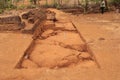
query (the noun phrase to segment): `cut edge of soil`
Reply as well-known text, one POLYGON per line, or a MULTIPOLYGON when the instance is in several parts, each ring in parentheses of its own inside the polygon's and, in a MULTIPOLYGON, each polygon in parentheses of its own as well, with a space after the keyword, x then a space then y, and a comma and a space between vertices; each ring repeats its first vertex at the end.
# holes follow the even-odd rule
MULTIPOLYGON (((22 66, 22 64, 25 59, 29 59, 29 57, 31 53, 34 49, 35 45, 36 45, 35 42, 39 37, 34 38, 36 39, 33 39, 33 40, 26 50, 24 54, 21 58, 20 60, 15 67, 15 68, 20 69, 24 69, 22 66)), ((90 60, 94 61, 96 64, 99 69, 100 67, 100 66, 95 57, 94 54, 90 48, 89 45, 87 45, 86 41, 83 37, 80 32, 79 33, 75 25, 71 22, 74 27, 76 30, 75 32, 78 33, 80 37, 85 44, 86 48, 86 52, 90 54, 91 55, 90 60)), ((37 32, 37 36, 39 35, 40 37, 41 35, 44 31, 44 29, 40 35, 38 32, 39 30, 37 32)), ((74 49, 69 46, 64 46, 64 48, 67 48, 74 49)), ((33 37, 36 36, 36 35, 33 35, 33 37)), ((56 29, 54 30, 58 30, 60 29, 56 29)), ((69 67, 67 66, 63 66, 65 67, 69 67)), ((63 68, 63 67, 59 67, 59 68, 63 68)), ((39 66, 38 63, 37 66, 39 66)), ((36 64, 35 61, 34 63, 36 64)), ((41 68, 40 66, 39 68, 41 68)), ((52 69, 54 69, 53 67, 52 69)), ((39 27, 38 26, 38 28, 39 28, 39 27)), ((41 27, 40 26, 40 28, 41 28, 41 27)), ((45 30, 46 30, 46 29, 45 28, 45 30)), ((64 31, 64 30, 63 29, 63 31, 64 31)), ((66 31, 66 30, 65 29, 65 31, 66 31)), ((63 46, 62 45, 62 47, 63 47, 63 46)))

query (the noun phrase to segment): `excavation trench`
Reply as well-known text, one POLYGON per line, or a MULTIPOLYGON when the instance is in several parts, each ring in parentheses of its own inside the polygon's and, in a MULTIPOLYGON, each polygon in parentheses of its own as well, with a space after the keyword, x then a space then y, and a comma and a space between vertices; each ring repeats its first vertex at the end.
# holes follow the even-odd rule
POLYGON ((45 25, 39 25, 37 29, 35 31, 33 36, 33 40, 16 66, 16 68, 51 68, 51 69, 58 68, 72 67, 76 66, 85 67, 98 66, 97 62, 93 54, 90 53, 92 53, 86 43, 81 36, 81 33, 80 35, 72 22, 58 22, 60 21, 53 23, 55 22, 49 21, 47 21, 43 24, 45 25))

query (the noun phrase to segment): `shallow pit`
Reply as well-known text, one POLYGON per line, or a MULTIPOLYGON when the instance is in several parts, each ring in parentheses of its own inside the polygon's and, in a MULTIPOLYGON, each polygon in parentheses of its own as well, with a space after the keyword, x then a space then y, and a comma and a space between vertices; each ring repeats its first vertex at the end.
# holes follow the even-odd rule
MULTIPOLYGON (((92 55, 88 52, 87 47, 84 41, 83 42, 79 34, 76 29, 72 26, 72 24, 67 22, 68 25, 66 25, 67 27, 65 28, 65 24, 67 23, 59 23, 59 27, 58 25, 52 26, 47 24, 47 26, 44 26, 43 31, 41 35, 39 35, 38 39, 34 40, 34 47, 31 52, 25 55, 24 56, 21 61, 20 66, 20 68, 48 68, 52 69, 70 67, 80 66, 80 65, 85 67, 94 66, 96 65, 92 55)), ((53 24, 53 22, 50 23, 53 24)))

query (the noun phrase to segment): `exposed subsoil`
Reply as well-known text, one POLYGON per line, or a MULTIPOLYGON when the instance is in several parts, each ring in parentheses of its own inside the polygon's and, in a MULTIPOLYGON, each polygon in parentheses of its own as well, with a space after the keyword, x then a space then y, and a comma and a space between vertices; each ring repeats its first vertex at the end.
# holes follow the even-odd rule
MULTIPOLYGON (((73 23, 67 22, 66 23, 58 22, 46 21, 45 25, 44 25, 42 34, 35 40, 34 41, 34 47, 32 47, 28 50, 28 54, 26 51, 26 54, 22 59, 18 67, 19 68, 40 68, 44 67, 51 68, 60 68, 73 66, 91 62, 91 66, 95 66, 95 64, 94 60, 90 54, 87 50, 87 46, 86 45, 82 40, 80 37, 80 36, 77 31, 72 24, 73 23)), ((86 65, 83 67, 87 67, 90 65, 86 65)))
MULTIPOLYGON (((15 32, 19 32, 19 34, 27 33, 28 34, 33 35, 33 40, 26 50, 18 63, 15 67, 18 68, 45 68, 43 67, 50 68, 58 68, 69 67, 79 65, 83 67, 95 66, 94 56, 90 54, 90 53, 87 48, 87 46, 83 39, 79 36, 81 36, 72 22, 68 21, 59 21, 55 19, 55 13, 51 11, 47 11, 43 9, 34 9, 30 10, 27 10, 25 13, 24 10, 21 14, 19 13, 15 15, 9 15, 7 16, 1 15, 0 32, 9 34, 10 33, 18 34, 15 32), (48 13, 46 17, 46 15, 45 12, 48 13), (47 18, 48 20, 45 19, 47 18), (5 23, 2 23, 3 22, 5 23)), ((9 14, 11 13, 6 13, 9 14)), ((18 10, 17 12, 19 12, 18 10)), ((6 14, 5 12, 4 14, 6 14)))
MULTIPOLYGON (((38 31, 33 37, 33 41, 25 52, 23 56, 20 60, 17 65, 17 69, 14 69, 10 70, 9 68, 4 70, 1 69, 0 75, 1 80, 38 80, 36 79, 45 80, 50 80, 48 79, 57 80, 63 80, 67 79, 72 80, 78 80, 80 79, 85 80, 89 80, 93 79, 94 80, 98 79, 105 80, 114 80, 112 79, 119 80, 119 63, 118 65, 119 60, 117 56, 118 56, 120 48, 118 48, 120 42, 119 39, 120 30, 119 25, 119 19, 118 15, 116 15, 112 13, 105 13, 104 15, 98 14, 93 14, 72 16, 68 15, 68 17, 69 17, 75 21, 81 23, 78 25, 79 33, 70 21, 58 21, 54 23, 54 22, 50 21, 46 21, 43 28, 42 28, 41 32, 38 31), (96 55, 99 54, 97 57, 101 63, 102 69, 97 69, 93 67, 96 66, 96 63, 93 55, 89 52, 88 47, 84 41, 80 36, 83 36, 79 34, 80 30, 86 38, 88 43, 88 44, 92 45, 90 47, 94 48, 95 52, 97 52, 96 55), (61 69, 59 71, 59 68, 63 68, 61 69), (88 77, 85 76, 87 75, 88 77)), ((7 36, 2 36, 2 42, 7 42, 10 37, 9 35, 7 36)), ((6 49, 1 48, 3 51, 8 52, 7 51, 8 46, 6 49)), ((58 15, 58 18, 60 18, 66 15, 58 15)), ((18 38, 17 37, 13 42, 20 39, 18 38)), ((8 60, 16 57, 14 56, 10 58, 8 58, 8 60)), ((60 11, 55 11, 59 14, 61 14, 60 11)), ((4 63, 4 60, 1 59, 1 62, 4 63)), ((37 28, 41 29, 41 25, 37 28)), ((8 42, 6 45, 10 45, 8 42)), ((22 46, 22 42, 20 46, 18 46, 18 47, 22 46)), ((29 24, 28 26, 27 26, 29 29, 29 24)), ((17 36, 17 34, 14 35, 17 36)), ((13 45, 12 44, 11 49, 13 45)), ((7 63, 6 60, 5 63, 7 63)), ((13 51, 14 53, 14 48, 13 51)), ((9 55, 11 54, 6 54, 9 55)))

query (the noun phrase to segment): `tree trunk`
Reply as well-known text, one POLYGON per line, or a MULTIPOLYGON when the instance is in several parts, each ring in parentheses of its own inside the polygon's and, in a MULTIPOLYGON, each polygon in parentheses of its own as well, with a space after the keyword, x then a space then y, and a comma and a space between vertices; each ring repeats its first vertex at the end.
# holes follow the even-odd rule
POLYGON ((56 0, 53 1, 53 6, 56 7, 56 0))
POLYGON ((80 5, 80 1, 78 0, 78 5, 80 5))
POLYGON ((33 0, 33 1, 36 6, 37 1, 38 0, 33 0))
POLYGON ((60 0, 60 4, 62 5, 62 0, 60 0))
POLYGON ((76 7, 76 0, 74 0, 74 7, 76 7))
POLYGON ((40 0, 36 0, 39 2, 36 3, 40 5, 40 0))
POLYGON ((106 10, 108 10, 108 2, 109 1, 105 0, 106 10))
POLYGON ((45 4, 47 8, 48 6, 48 0, 46 0, 46 4, 45 4))
POLYGON ((87 13, 88 7, 88 0, 85 0, 84 11, 85 15, 87 13))
POLYGON ((58 0, 58 5, 60 8, 61 4, 61 0, 58 0))

